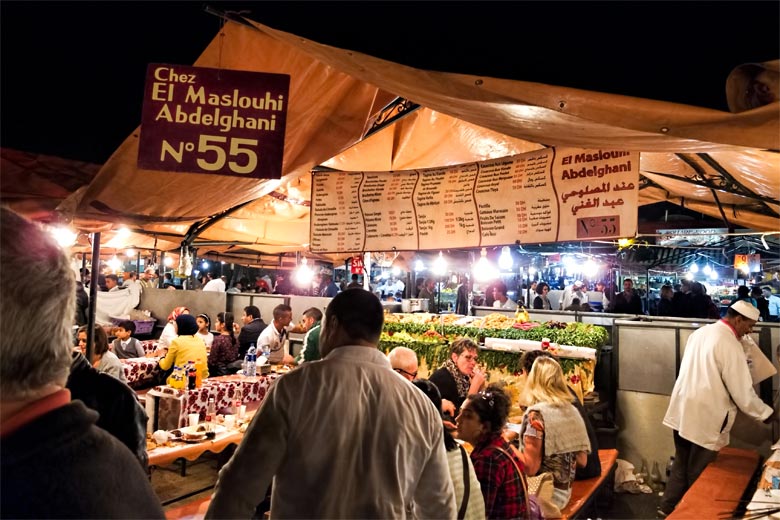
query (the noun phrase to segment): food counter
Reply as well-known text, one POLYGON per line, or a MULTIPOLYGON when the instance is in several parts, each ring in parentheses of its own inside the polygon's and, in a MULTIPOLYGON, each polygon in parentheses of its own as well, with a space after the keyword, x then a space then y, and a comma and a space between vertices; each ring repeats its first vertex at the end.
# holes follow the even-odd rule
POLYGON ((519 362, 523 351, 540 348, 542 338, 549 338, 553 346, 552 350, 559 358, 568 384, 581 400, 594 389, 594 378, 599 349, 604 345, 607 335, 605 328, 587 324, 551 322, 544 324, 528 322, 520 324, 514 316, 510 318, 497 313, 482 318, 468 317, 453 314, 439 315, 417 313, 387 315, 379 347, 386 352, 397 346, 404 346, 416 352, 419 360, 419 377, 426 377, 448 359, 450 342, 458 337, 468 337, 481 345, 478 362, 486 370, 489 381, 501 381, 505 382, 513 404, 512 416, 519 414, 518 401, 524 378, 519 377, 519 362))

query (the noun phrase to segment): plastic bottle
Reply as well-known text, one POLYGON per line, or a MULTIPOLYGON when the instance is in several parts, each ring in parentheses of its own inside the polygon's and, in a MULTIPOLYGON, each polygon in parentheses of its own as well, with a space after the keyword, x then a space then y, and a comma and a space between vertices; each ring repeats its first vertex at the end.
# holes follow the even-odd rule
POLYGON ((240 413, 241 406, 243 402, 242 390, 240 386, 236 385, 234 393, 234 408, 233 412, 237 418, 241 418, 240 413))
POLYGON ((216 416, 216 407, 214 398, 209 398, 206 413, 205 420, 207 431, 213 431, 214 427, 214 423, 216 416))
POLYGON ((653 464, 653 468, 650 475, 651 487, 656 491, 660 491, 664 489, 664 483, 659 469, 659 465, 656 460, 653 464))
POLYGON ((196 388, 200 388, 202 385, 202 377, 204 370, 205 366, 204 362, 199 360, 195 363, 196 377, 196 388))
POLYGON ((647 468, 647 463, 645 459, 642 459, 642 463, 641 467, 639 471, 636 475, 638 480, 639 480, 643 483, 647 484, 649 479, 649 472, 647 468))
POLYGON ((169 380, 169 386, 175 389, 184 389, 185 385, 183 375, 183 371, 181 366, 174 366, 174 369, 169 380))
POLYGON ((252 377, 256 375, 256 349, 253 343, 249 349, 247 353, 247 368, 245 374, 247 376, 252 377))
POLYGON ((187 366, 187 387, 190 391, 196 389, 197 370, 196 370, 194 361, 188 361, 187 366))

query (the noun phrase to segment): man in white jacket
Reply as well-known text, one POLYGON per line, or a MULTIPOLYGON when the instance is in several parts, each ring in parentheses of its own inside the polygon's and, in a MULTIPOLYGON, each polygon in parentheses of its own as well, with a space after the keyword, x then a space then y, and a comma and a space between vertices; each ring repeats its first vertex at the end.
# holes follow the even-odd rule
POLYGON ((744 299, 730 306, 724 319, 700 328, 688 338, 679 373, 663 423, 674 430, 675 460, 657 515, 662 518, 672 512, 682 497, 708 464, 716 458, 718 451, 729 443, 729 435, 738 409, 754 419, 769 422, 773 416, 773 409, 762 401, 755 393, 747 359, 739 339, 749 333, 759 317, 759 310, 744 299))

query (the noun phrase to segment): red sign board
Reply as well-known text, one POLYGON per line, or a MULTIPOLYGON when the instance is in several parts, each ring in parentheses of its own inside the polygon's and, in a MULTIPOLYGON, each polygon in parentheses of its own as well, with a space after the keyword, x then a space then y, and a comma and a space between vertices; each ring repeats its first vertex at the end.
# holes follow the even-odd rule
POLYGON ((289 89, 290 75, 205 68, 180 65, 150 64, 147 71, 139 146, 138 167, 144 169, 178 172, 218 174, 254 178, 281 178, 281 173, 289 89))
POLYGON ((356 255, 351 257, 351 269, 350 267, 351 274, 364 274, 364 266, 362 256, 356 255))

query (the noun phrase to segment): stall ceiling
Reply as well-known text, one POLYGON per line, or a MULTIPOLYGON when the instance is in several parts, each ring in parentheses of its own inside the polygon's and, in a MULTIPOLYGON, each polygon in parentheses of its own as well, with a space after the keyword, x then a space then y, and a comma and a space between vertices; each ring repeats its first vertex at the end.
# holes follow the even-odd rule
POLYGON ((311 169, 324 166, 341 170, 381 171, 431 167, 490 159, 553 146, 623 149, 641 152, 640 206, 667 200, 735 226, 764 231, 780 231, 780 102, 737 114, 678 104, 518 81, 420 70, 347 50, 327 46, 247 20, 226 23, 223 38, 216 36, 193 65, 291 75, 289 110, 281 180, 258 180, 189 173, 170 173, 137 168, 139 128, 128 137, 102 167, 89 164, 66 164, 55 158, 34 156, 13 150, 2 149, 2 200, 24 213, 51 220, 55 206, 60 218, 86 230, 126 226, 177 245, 197 225, 197 241, 212 243, 205 251, 212 253, 281 254, 308 249, 311 169), (376 131, 368 132, 387 104, 398 97, 419 106, 376 131), (194 196, 193 185, 208 198, 194 196))

